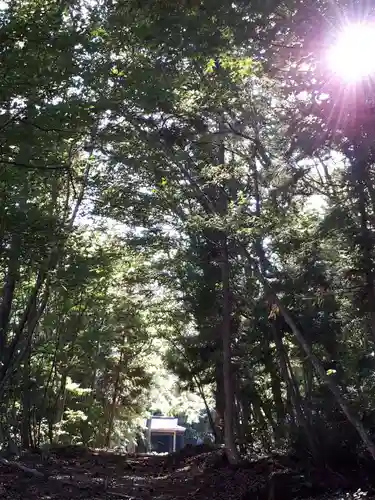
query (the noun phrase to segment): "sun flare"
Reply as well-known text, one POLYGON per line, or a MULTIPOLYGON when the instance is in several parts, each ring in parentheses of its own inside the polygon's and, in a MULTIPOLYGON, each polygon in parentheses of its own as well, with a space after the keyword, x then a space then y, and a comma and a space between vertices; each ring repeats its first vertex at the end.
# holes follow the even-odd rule
POLYGON ((354 83, 364 79, 371 75, 375 75, 375 24, 368 24, 358 23, 349 25, 339 32, 336 41, 328 53, 328 63, 331 70, 340 78, 349 83, 354 83))

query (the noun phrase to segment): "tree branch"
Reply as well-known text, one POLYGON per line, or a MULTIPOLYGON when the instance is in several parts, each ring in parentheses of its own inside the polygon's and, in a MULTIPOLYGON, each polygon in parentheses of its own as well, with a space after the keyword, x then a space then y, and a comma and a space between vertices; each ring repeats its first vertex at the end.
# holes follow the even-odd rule
POLYGON ((65 165, 36 165, 13 161, 0 158, 0 164, 3 164, 11 166, 30 169, 49 170, 60 170, 65 171, 69 169, 69 166, 65 165))

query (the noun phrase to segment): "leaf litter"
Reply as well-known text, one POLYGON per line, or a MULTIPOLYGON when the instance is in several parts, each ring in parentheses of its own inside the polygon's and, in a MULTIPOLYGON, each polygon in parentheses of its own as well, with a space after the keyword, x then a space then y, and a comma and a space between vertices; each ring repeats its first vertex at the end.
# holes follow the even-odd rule
POLYGON ((28 452, 23 454, 18 461, 0 464, 0 500, 7 500, 138 500, 203 500, 207 499, 240 500, 275 500, 300 499, 333 500, 358 500, 375 499, 375 468, 370 459, 345 470, 335 470, 324 468, 303 467, 295 457, 278 454, 247 461, 236 467, 230 466, 222 449, 202 445, 194 447, 188 447, 176 453, 165 456, 155 455, 126 455, 71 446, 52 449, 47 459, 39 453, 28 452))

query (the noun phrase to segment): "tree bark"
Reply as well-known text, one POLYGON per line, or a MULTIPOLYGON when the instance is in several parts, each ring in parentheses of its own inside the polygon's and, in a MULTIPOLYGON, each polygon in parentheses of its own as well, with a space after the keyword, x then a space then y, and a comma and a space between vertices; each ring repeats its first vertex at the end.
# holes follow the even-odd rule
POLYGON ((215 369, 215 417, 216 439, 216 444, 222 444, 224 441, 224 424, 225 402, 224 380, 223 373, 223 367, 222 363, 216 362, 215 369))
POLYGON ((55 412, 55 416, 53 424, 58 423, 62 421, 64 417, 67 395, 66 385, 67 385, 68 372, 66 369, 62 375, 60 383, 60 387, 56 401, 55 412))
POLYGON ((30 339, 27 346, 27 350, 24 361, 22 389, 22 411, 21 434, 21 445, 23 449, 30 449, 31 423, 31 414, 30 373, 31 349, 31 339, 30 339))
POLYGON ((272 353, 271 347, 269 342, 267 342, 265 358, 265 367, 268 372, 270 376, 271 382, 271 387, 275 408, 277 424, 274 429, 275 433, 275 439, 276 443, 280 444, 282 439, 285 435, 285 409, 281 391, 281 384, 279 374, 273 358, 272 353))
POLYGON ((0 308, 0 355, 4 361, 4 354, 7 344, 7 333, 13 300, 16 284, 19 277, 19 257, 18 236, 13 236, 13 243, 11 247, 11 254, 9 261, 8 268, 3 288, 1 305, 0 308), (14 241, 17 240, 17 243, 14 241))
POLYGON ((298 425, 304 432, 311 452, 314 458, 317 459, 317 451, 314 437, 311 431, 308 418, 305 414, 301 394, 291 366, 280 334, 276 329, 275 325, 271 325, 279 358, 280 365, 280 369, 287 387, 288 394, 293 408, 298 425))
POLYGON ((217 432, 212 414, 208 404, 206 396, 205 396, 203 388, 200 382, 197 378, 198 377, 194 377, 195 383, 195 384, 202 399, 205 407, 207 416, 215 441, 216 443, 217 436, 217 432))
POLYGON ((269 284, 266 278, 265 279, 258 269, 257 273, 263 284, 268 294, 272 297, 280 312, 291 329, 297 340, 312 363, 318 375, 323 382, 325 382, 337 402, 350 423, 354 426, 372 457, 375 461, 375 446, 362 423, 354 414, 351 410, 347 402, 341 394, 338 386, 326 372, 322 364, 313 352, 310 346, 299 329, 291 316, 269 284))
POLYGON ((116 376, 115 383, 113 391, 112 400, 110 407, 108 422, 108 428, 105 440, 105 447, 110 448, 115 416, 116 404, 118 396, 120 385, 121 371, 121 367, 123 360, 123 351, 121 351, 120 358, 116 368, 116 376))
POLYGON ((26 348, 22 346, 17 355, 15 353, 22 339, 22 334, 27 323, 28 325, 28 329, 27 334, 23 340, 28 346, 28 342, 31 342, 33 335, 39 321, 43 314, 47 304, 49 297, 50 290, 49 285, 49 278, 47 280, 44 293, 38 308, 36 308, 36 302, 37 296, 31 295, 25 313, 22 318, 21 322, 18 326, 15 332, 15 335, 7 351, 7 357, 3 367, 0 373, 0 396, 3 392, 6 384, 11 377, 17 367, 23 361, 27 346, 26 348))
POLYGON ((230 286, 230 270, 226 237, 223 238, 222 258, 221 267, 222 271, 223 305, 223 318, 222 331, 223 353, 223 371, 224 381, 225 403, 224 426, 224 440, 229 462, 235 465, 239 460, 239 454, 235 443, 234 430, 236 426, 234 424, 234 393, 232 367, 231 344, 231 309, 230 286))

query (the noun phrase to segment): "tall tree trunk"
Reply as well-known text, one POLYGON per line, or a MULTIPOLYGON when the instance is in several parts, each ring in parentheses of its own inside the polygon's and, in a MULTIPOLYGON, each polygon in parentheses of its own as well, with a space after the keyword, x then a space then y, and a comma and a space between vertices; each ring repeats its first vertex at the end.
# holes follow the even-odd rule
POLYGON ((275 439, 276 443, 281 444, 281 440, 285 435, 285 410, 284 403, 282 398, 281 385, 279 374, 275 365, 274 359, 273 359, 271 347, 269 342, 267 342, 265 357, 265 367, 270 375, 271 383, 271 387, 273 398, 275 404, 275 408, 277 423, 275 430, 275 439))
POLYGON ((220 362, 216 362, 215 369, 215 417, 216 439, 216 444, 222 444, 224 441, 224 425, 225 403, 224 378, 223 373, 223 368, 222 359, 221 357, 220 362))
POLYGON ((261 401, 262 400, 258 397, 253 398, 251 403, 252 407, 254 420, 257 424, 256 426, 260 431, 260 437, 262 444, 266 451, 270 451, 272 447, 271 433, 269 431, 269 427, 266 416, 262 407, 261 401))
POLYGON ((240 436, 240 440, 246 443, 251 446, 253 439, 253 434, 251 431, 251 413, 250 408, 251 404, 244 400, 242 394, 239 402, 241 409, 241 423, 240 432, 241 432, 240 436))
POLYGON ((27 325, 27 329, 26 346, 23 353, 24 366, 23 375, 22 411, 22 418, 21 435, 22 447, 27 450, 31 445, 32 434, 31 423, 31 400, 33 388, 30 379, 31 374, 30 369, 32 349, 32 341, 34 333, 39 317, 43 312, 49 296, 49 288, 47 288, 48 292, 38 310, 35 303, 33 308, 30 312, 27 325))
MULTIPOLYGON (((41 432, 42 420, 44 416, 47 409, 51 406, 51 402, 49 399, 48 392, 53 383, 55 377, 52 375, 56 374, 57 368, 56 366, 57 360, 58 351, 60 347, 61 332, 60 325, 60 318, 59 318, 57 327, 56 329, 58 333, 57 338, 55 343, 53 359, 52 360, 51 367, 49 371, 47 380, 45 384, 42 403, 38 409, 38 418, 37 425, 38 425, 36 442, 38 447, 40 446, 41 436, 41 432)), ((51 418, 47 418, 48 421, 52 421, 51 418)))
MULTIPOLYGON (((20 265, 20 255, 22 244, 22 237, 18 228, 14 228, 11 239, 10 249, 8 255, 8 267, 4 283, 0 308, 0 355, 3 365, 6 364, 7 354, 7 334, 16 284, 19 279, 20 265)), ((20 194, 19 212, 27 211, 27 200, 29 197, 29 187, 27 182, 24 182, 20 194)))
POLYGON ((315 440, 309 424, 309 420, 304 409, 303 400, 296 380, 284 346, 280 332, 279 333, 274 325, 271 326, 273 332, 276 346, 279 358, 280 369, 287 387, 288 394, 292 405, 299 428, 303 429, 308 444, 313 457, 317 461, 318 455, 315 440))
POLYGON ((8 266, 2 293, 0 309, 0 355, 3 361, 6 359, 4 355, 7 344, 7 333, 15 289, 17 281, 19 277, 19 237, 14 234, 12 241, 8 266))
POLYGON ((222 257, 221 266, 222 272, 223 306, 222 340, 223 344, 223 369, 224 383, 225 403, 224 426, 224 440, 229 462, 235 465, 239 460, 239 454, 235 442, 234 431, 235 427, 234 418, 234 393, 232 369, 231 342, 231 308, 230 285, 230 269, 226 237, 224 237, 222 247, 222 257))
POLYGON ((31 388, 30 383, 30 371, 31 349, 31 338, 28 342, 27 350, 24 361, 23 373, 22 390, 22 411, 21 434, 21 445, 23 449, 30 449, 31 424, 31 396, 30 392, 31 388))
POLYGON ((62 375, 60 383, 60 387, 58 395, 56 399, 54 423, 58 423, 62 421, 64 417, 67 395, 67 391, 66 387, 67 383, 68 373, 66 370, 62 375))
MULTIPOLYGON (((222 233, 219 237, 219 248, 221 253, 220 258, 222 289, 222 334, 223 356, 223 367, 224 389, 225 402, 224 421, 224 441, 228 459, 231 464, 238 464, 240 457, 236 445, 234 432, 236 427, 234 419, 234 385, 232 369, 232 300, 230 282, 230 266, 228 250, 228 238, 226 233, 222 233)), ((228 211, 228 200, 226 194, 220 191, 218 194, 218 209, 221 216, 225 217, 228 211)), ((223 134, 219 144, 217 159, 218 165, 225 165, 225 154, 224 137, 223 134)), ((219 133, 222 134, 225 129, 224 117, 220 117, 219 122, 219 133)), ((230 190, 233 187, 229 186, 230 190)))
POLYGON ((204 404, 207 416, 210 426, 212 432, 216 443, 217 440, 217 431, 214 420, 212 416, 211 410, 210 410, 207 399, 204 393, 203 387, 198 378, 194 376, 194 381, 200 395, 204 404))
POLYGON ((43 314, 49 298, 50 289, 48 277, 46 282, 44 292, 38 308, 36 306, 37 295, 30 295, 28 304, 25 313, 22 318, 21 322, 15 330, 15 334, 7 350, 6 360, 0 373, 0 396, 4 391, 7 381, 12 378, 13 374, 18 366, 22 361, 26 352, 26 348, 20 344, 22 340, 27 344, 32 338, 39 321, 43 314), (25 338, 21 338, 26 325, 28 325, 27 333, 25 338), (18 345, 20 348, 16 354, 18 345))
POLYGON ((312 402, 313 388, 313 382, 314 376, 313 369, 309 360, 307 360, 303 363, 304 377, 304 388, 306 405, 309 411, 306 416, 311 423, 312 418, 311 413, 312 402))
POLYGON ((120 385, 121 370, 123 359, 123 351, 121 351, 120 358, 116 368, 116 377, 112 397, 111 405, 110 405, 108 421, 108 427, 106 436, 105 441, 105 445, 108 449, 111 444, 111 439, 113 431, 114 423, 115 418, 116 406, 120 385))

